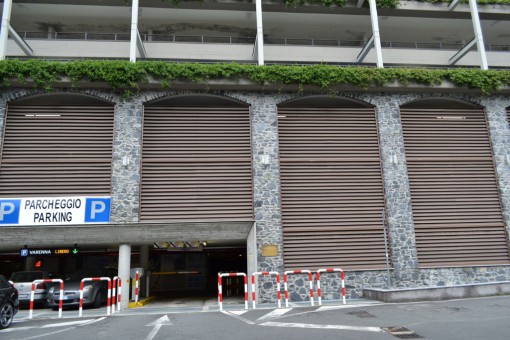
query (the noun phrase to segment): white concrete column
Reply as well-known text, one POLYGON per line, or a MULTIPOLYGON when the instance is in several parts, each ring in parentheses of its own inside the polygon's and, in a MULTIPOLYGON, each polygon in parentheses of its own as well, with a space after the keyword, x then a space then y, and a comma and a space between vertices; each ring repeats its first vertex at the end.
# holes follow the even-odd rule
POLYGON ((50 39, 55 39, 55 33, 56 31, 54 27, 53 26, 49 26, 47 32, 48 30, 47 38, 50 39))
POLYGON ((122 280, 121 297, 121 308, 128 309, 129 301, 129 293, 131 288, 130 281, 131 254, 131 244, 122 244, 119 246, 118 269, 118 274, 122 280))
POLYGON ((264 65, 265 61, 264 60, 264 41, 263 28, 262 11, 262 7, 261 0, 256 0, 256 11, 257 33, 257 55, 258 65, 264 65))
POLYGON ((138 25, 138 18, 139 0, 133 0, 132 3, 132 13, 131 24, 130 57, 130 61, 132 62, 136 62, 137 53, 138 25))
POLYGON ((482 70, 488 70, 488 65, 485 48, 483 35, 482 33, 480 21, 477 6, 476 0, 469 0, 469 3, 471 14, 476 42, 477 40, 477 47, 480 57, 481 62, 480 66, 482 70))
POLYGON ((371 19, 372 28, 374 40, 374 46, 376 54, 376 63, 378 68, 383 68, 383 62, 380 35, 378 21, 378 17, 376 5, 376 0, 369 0, 370 13, 371 19))
POLYGON ((149 29, 148 32, 148 36, 147 41, 152 42, 153 40, 153 29, 149 29))
POLYGON ((258 271, 257 264, 257 255, 258 257, 257 248, 256 227, 256 223, 254 222, 247 239, 247 264, 248 286, 249 296, 251 300, 252 289, 251 282, 251 276, 253 273, 258 271))
POLYGON ((12 6, 12 0, 4 0, 3 6, 3 10, 1 26, 0 31, 0 60, 5 60, 7 48, 8 34, 10 23, 11 12, 12 6))

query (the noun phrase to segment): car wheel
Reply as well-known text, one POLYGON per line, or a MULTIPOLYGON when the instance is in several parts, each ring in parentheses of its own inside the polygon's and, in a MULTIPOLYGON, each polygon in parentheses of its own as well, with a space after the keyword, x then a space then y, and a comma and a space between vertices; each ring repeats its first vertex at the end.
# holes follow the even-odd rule
POLYGON ((10 303, 6 302, 0 307, 0 329, 3 329, 9 327, 14 317, 14 311, 13 307, 10 303))
POLYGON ((101 292, 98 292, 96 295, 93 306, 95 308, 99 308, 101 305, 101 292))

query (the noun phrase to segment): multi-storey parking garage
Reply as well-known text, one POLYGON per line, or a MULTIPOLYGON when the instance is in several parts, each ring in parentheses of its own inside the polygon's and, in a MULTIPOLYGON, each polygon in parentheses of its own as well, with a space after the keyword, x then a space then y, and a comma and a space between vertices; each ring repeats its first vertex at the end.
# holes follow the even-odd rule
MULTIPOLYGON (((374 69, 392 65, 396 74, 403 66, 431 66, 456 70, 456 66, 491 68, 479 81, 508 73, 508 46, 504 45, 510 21, 508 6, 480 6, 478 15, 472 5, 414 3, 408 0, 392 9, 381 9, 380 34, 374 7, 365 8, 357 1, 329 8, 316 4, 296 8, 270 2, 184 2, 178 7, 168 2, 146 1, 140 6, 118 0, 25 2, 4 2, 0 58, 24 57, 42 79, 4 79, 0 91, 0 272, 5 275, 22 270, 44 270, 63 277, 80 268, 115 267, 127 284, 135 269, 144 272, 142 291, 158 295, 217 294, 217 272, 283 272, 287 270, 338 268, 346 270, 349 298, 359 297, 365 287, 420 287, 510 280, 509 245, 510 217, 509 92, 503 76, 494 80, 503 84, 490 92, 476 82, 465 88, 470 72, 459 73, 438 85, 436 77, 423 84, 411 83, 401 74, 387 83, 374 69), (326 86, 334 75, 326 69, 295 65, 285 79, 276 77, 279 67, 263 67, 268 63, 355 65, 340 83, 326 86), (116 84, 101 66, 108 64, 114 72, 150 73, 145 82, 116 84), (60 69, 38 59, 55 58, 57 65, 84 58, 125 60, 84 63, 87 74, 78 66, 61 76, 60 69), (258 64, 246 68, 249 80, 235 73, 240 64, 258 64), (190 70, 173 77, 163 65, 190 70), (314 71, 326 85, 306 83, 314 71), (218 70, 210 62, 236 61, 218 70), (180 63, 184 60, 203 63, 199 69, 180 63), (370 86, 360 87, 360 78, 374 78, 370 86), (44 79, 50 79, 51 92, 40 88, 44 79), (128 61, 149 67, 133 71, 128 61)), ((308 300, 307 282, 296 277, 290 281, 294 300, 308 300)), ((322 283, 326 298, 339 298, 338 277, 326 275, 322 283)), ((276 283, 270 278, 257 288, 261 302, 274 300, 276 283)), ((236 286, 228 294, 242 294, 236 286)))

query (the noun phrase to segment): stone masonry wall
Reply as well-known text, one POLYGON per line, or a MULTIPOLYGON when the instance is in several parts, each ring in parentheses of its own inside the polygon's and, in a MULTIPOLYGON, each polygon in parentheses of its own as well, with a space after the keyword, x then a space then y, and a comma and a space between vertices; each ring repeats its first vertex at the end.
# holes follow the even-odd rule
MULTIPOLYGON (((392 264, 391 287, 413 287, 453 285, 480 282, 510 281, 510 266, 485 266, 453 268, 420 269, 416 249, 412 208, 399 107, 417 99, 433 97, 450 98, 480 105, 486 110, 507 234, 510 235, 510 143, 510 131, 506 117, 506 110, 510 105, 510 98, 504 96, 476 97, 459 94, 425 93, 394 94, 382 93, 345 93, 337 95, 360 100, 376 107, 380 140, 381 161, 386 202, 392 264)), ((230 91, 207 93, 241 101, 250 105, 252 129, 253 181, 254 186, 253 197, 258 250, 257 271, 275 271, 283 275, 283 256, 277 122, 277 105, 290 99, 307 96, 308 94, 259 93, 230 91), (264 245, 277 245, 279 255, 271 257, 262 257, 261 250, 264 245), (270 164, 262 164, 261 155, 269 155, 270 164)), ((112 223, 129 223, 138 221, 139 211, 140 169, 142 137, 143 105, 155 99, 181 94, 201 94, 191 91, 158 91, 142 92, 127 99, 106 91, 64 89, 60 92, 87 94, 107 100, 115 105, 115 121, 112 180, 112 223), (122 159, 126 156, 129 162, 128 166, 122 165, 122 159)), ((359 298, 364 287, 387 288, 389 280, 385 270, 372 271, 350 271, 346 273, 347 298, 359 298)), ((6 105, 16 99, 43 93, 39 90, 11 89, 0 93, 0 134, 3 132, 6 105)), ((295 302, 309 300, 309 285, 306 275, 291 275, 289 279, 290 300, 295 302)), ((324 300, 341 299, 340 281, 337 274, 324 274, 321 282, 324 300)), ((275 302, 276 286, 274 278, 260 278, 258 290, 259 302, 275 302)))

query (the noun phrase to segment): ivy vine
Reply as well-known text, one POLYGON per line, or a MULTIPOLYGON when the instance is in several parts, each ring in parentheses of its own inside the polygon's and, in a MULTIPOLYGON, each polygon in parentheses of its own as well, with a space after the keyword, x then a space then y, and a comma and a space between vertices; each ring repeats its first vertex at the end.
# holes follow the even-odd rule
POLYGON ((83 86, 83 83, 97 82, 106 83, 110 88, 123 91, 127 95, 137 91, 150 80, 159 82, 163 88, 171 87, 176 81, 189 81, 202 84, 206 90, 209 80, 225 80, 247 79, 260 84, 262 90, 264 85, 269 84, 281 87, 285 85, 295 85, 301 90, 306 86, 316 86, 324 90, 333 91, 336 86, 343 85, 354 86, 365 90, 373 86, 384 86, 398 81, 402 84, 414 83, 429 86, 440 85, 447 80, 457 86, 478 89, 488 96, 504 87, 510 87, 510 70, 486 70, 461 68, 451 69, 396 68, 382 69, 358 66, 341 67, 325 65, 297 66, 276 65, 262 66, 232 63, 228 64, 173 63, 153 61, 141 61, 134 63, 120 60, 104 61, 91 60, 67 62, 8 59, 0 62, 0 86, 6 87, 12 86, 13 81, 38 88, 43 88, 50 91, 56 82, 68 79, 73 87, 83 86))
MULTIPOLYGON (((295 6, 293 7, 304 5, 305 3, 314 4, 321 4, 329 7, 334 5, 335 6, 342 7, 346 5, 346 0, 281 0, 281 2, 288 6, 295 6)), ((376 0, 377 8, 395 8, 399 5, 399 0, 376 0)), ((493 4, 508 5, 510 4, 510 0, 477 0, 478 5, 488 5, 493 4)), ((452 0, 410 0, 413 1, 425 2, 438 3, 450 3, 452 0)), ((174 5, 179 5, 181 1, 189 1, 187 0, 161 0, 170 3, 174 5)), ((460 3, 468 3, 469 0, 461 0, 460 3)), ((368 8, 368 1, 365 1, 364 6, 368 8)))

